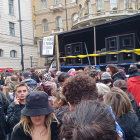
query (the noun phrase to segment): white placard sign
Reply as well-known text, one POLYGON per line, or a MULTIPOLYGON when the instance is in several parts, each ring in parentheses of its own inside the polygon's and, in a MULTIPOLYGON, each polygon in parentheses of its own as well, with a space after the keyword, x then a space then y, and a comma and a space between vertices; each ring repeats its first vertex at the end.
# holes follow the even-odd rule
POLYGON ((54 36, 50 36, 48 37, 44 37, 43 40, 42 53, 42 55, 53 55, 54 45, 54 36))

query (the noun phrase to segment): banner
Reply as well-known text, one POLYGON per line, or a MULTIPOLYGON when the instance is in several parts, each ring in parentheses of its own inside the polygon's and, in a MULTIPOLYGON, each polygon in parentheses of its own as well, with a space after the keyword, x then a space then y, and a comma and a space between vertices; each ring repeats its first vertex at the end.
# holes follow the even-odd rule
POLYGON ((42 55, 49 55, 47 56, 53 55, 54 49, 54 36, 50 36, 48 37, 44 37, 43 40, 42 53, 42 55))

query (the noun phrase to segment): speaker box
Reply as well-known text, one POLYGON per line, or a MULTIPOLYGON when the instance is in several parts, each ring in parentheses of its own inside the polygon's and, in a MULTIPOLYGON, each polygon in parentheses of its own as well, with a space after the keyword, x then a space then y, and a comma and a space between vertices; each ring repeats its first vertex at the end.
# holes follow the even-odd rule
POLYGON ((135 47, 135 33, 129 33, 131 34, 120 35, 119 38, 119 50, 128 50, 136 48, 135 47))
POLYGON ((117 36, 115 36, 111 37, 105 38, 105 43, 107 52, 108 51, 114 51, 118 50, 118 46, 117 43, 118 45, 118 40, 117 36))

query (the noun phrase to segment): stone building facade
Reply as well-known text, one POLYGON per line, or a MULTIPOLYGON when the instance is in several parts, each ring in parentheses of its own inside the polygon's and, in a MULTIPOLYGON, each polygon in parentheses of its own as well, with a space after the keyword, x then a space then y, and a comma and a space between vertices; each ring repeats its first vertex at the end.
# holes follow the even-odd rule
MULTIPOLYGON (((39 41, 44 37, 57 33, 67 31, 74 29, 81 28, 87 26, 96 24, 127 16, 138 13, 140 12, 140 0, 32 0, 33 20, 34 34, 38 47, 38 51, 40 51, 39 45, 39 41)), ((39 64, 42 66, 46 63, 44 58, 40 58, 39 64)))
MULTIPOLYGON (((12 68, 15 70, 20 70, 22 69, 21 64, 21 54, 20 41, 19 22, 18 0, 0 0, 0 68, 12 68)), ((33 29, 32 18, 32 5, 31 0, 20 0, 21 4, 21 9, 22 27, 23 45, 24 61, 24 65, 25 69, 31 67, 31 56, 32 58, 32 66, 36 67, 37 65, 38 67, 38 61, 37 46, 34 45, 33 29)))

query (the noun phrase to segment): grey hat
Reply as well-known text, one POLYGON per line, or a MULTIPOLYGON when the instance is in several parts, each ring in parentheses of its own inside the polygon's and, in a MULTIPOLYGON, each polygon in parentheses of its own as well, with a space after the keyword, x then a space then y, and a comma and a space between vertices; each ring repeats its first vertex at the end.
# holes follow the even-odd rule
POLYGON ((104 72, 101 76, 101 80, 108 80, 108 79, 112 80, 111 76, 109 72, 104 72))
POLYGON ((23 72, 22 75, 24 78, 30 78, 31 77, 31 73, 29 72, 23 72))
POLYGON ((47 115, 53 112, 53 110, 49 105, 48 101, 48 97, 47 93, 46 93, 42 91, 35 91, 31 92, 28 96, 27 94, 26 100, 26 103, 24 108, 22 109, 21 114, 25 116, 34 116, 47 115))

